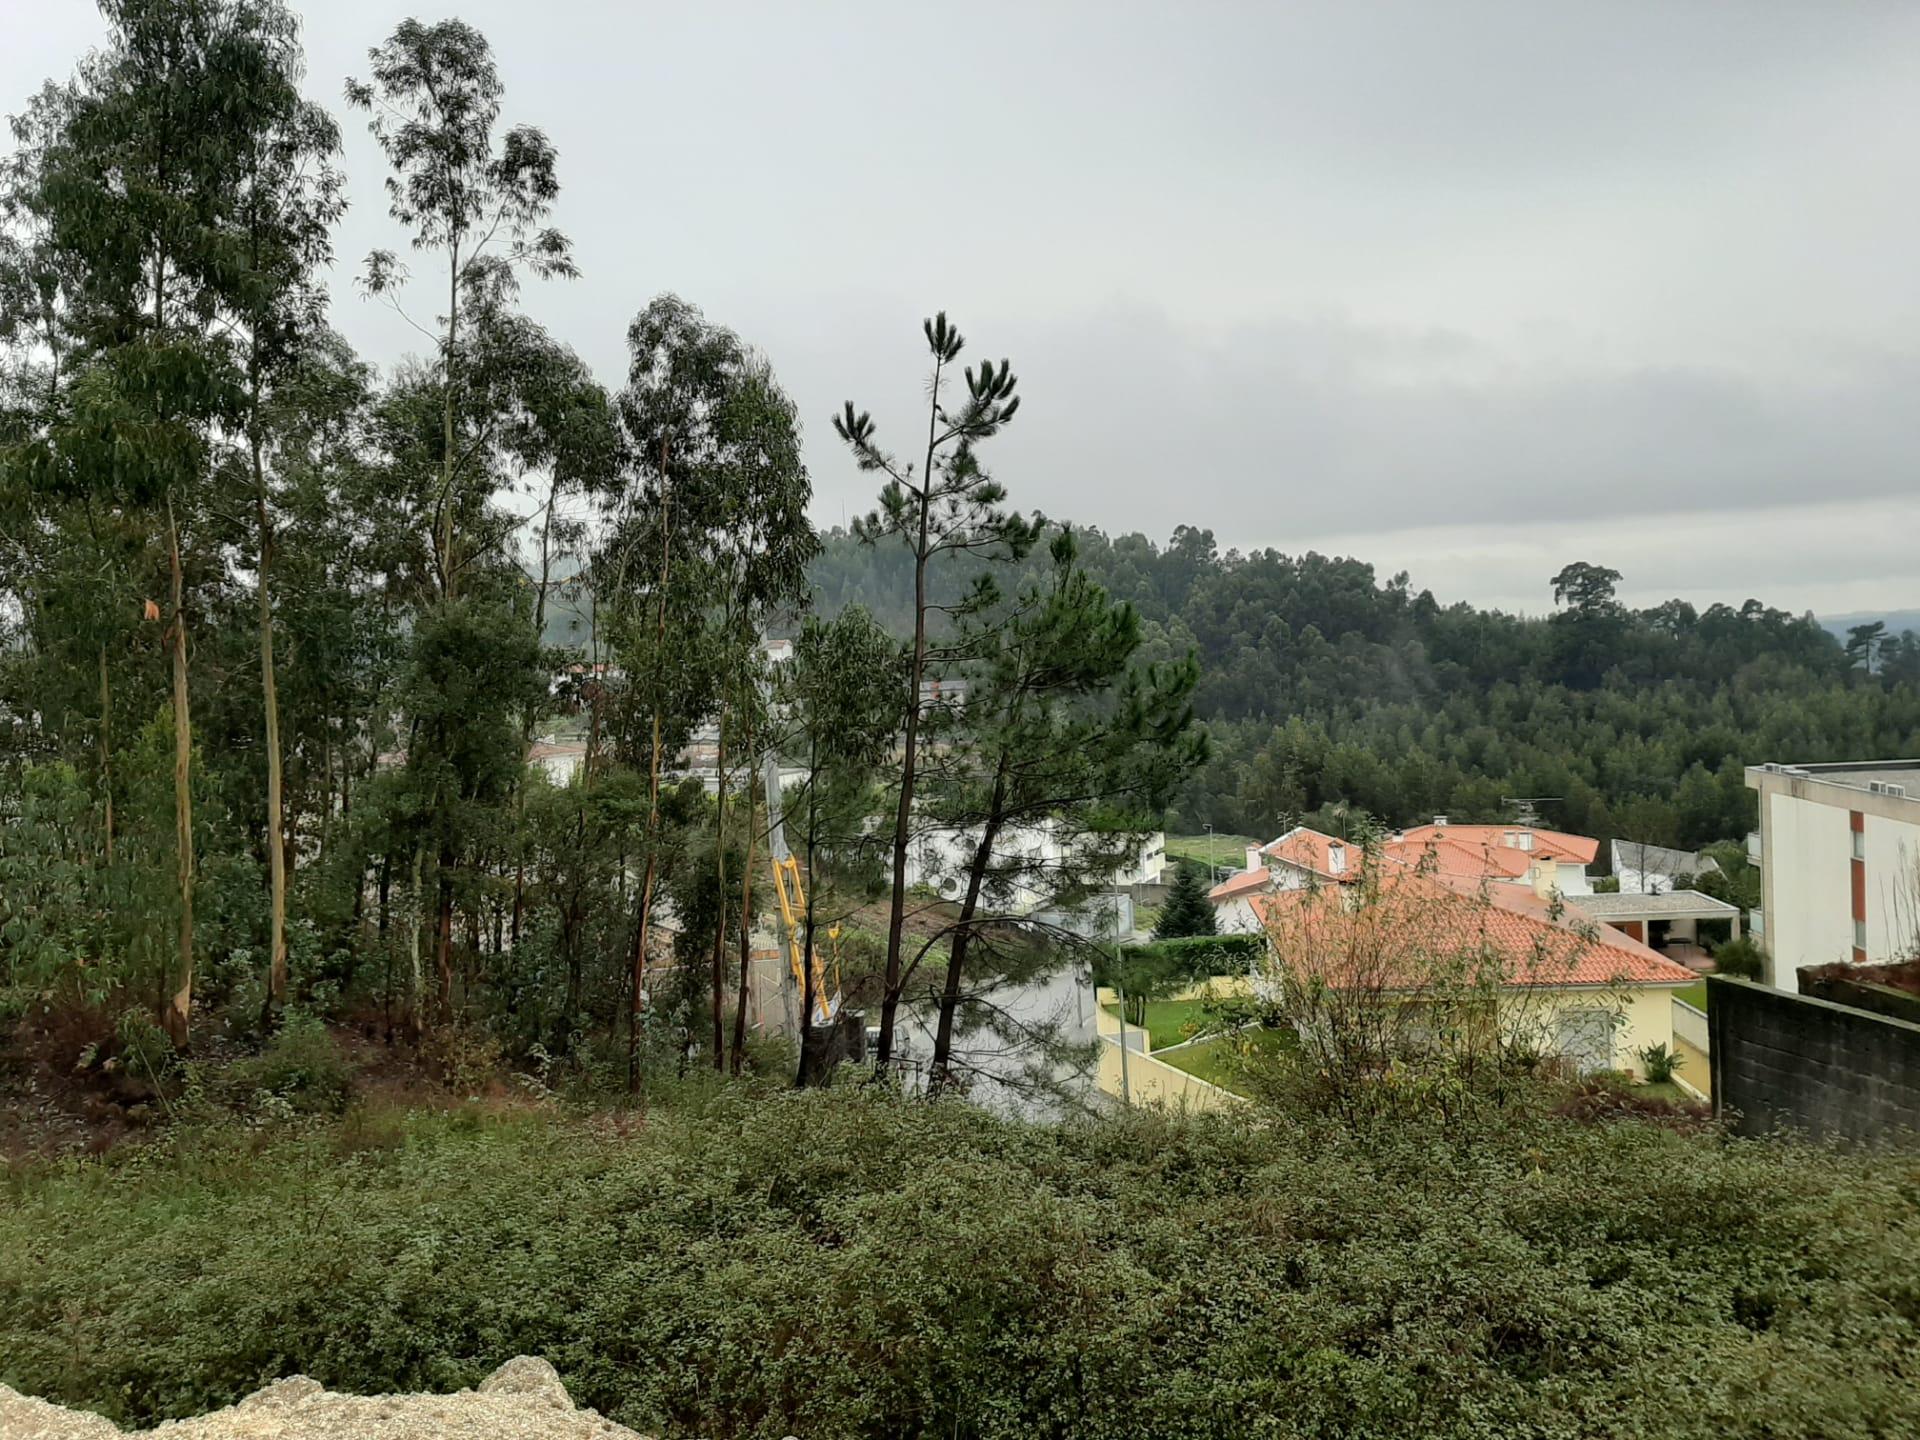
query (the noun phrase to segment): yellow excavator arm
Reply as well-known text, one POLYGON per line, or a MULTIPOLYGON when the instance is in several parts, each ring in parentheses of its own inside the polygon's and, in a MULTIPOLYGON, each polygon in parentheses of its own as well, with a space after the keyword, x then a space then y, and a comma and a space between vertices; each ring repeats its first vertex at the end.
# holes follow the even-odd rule
POLYGON ((823 1025, 830 1023, 838 1006, 840 990, 837 945, 839 926, 832 927, 827 934, 835 942, 834 969, 831 988, 817 947, 807 957, 804 931, 805 895, 798 857, 789 854, 772 858, 772 870, 783 922, 787 936, 790 968, 796 987, 806 994, 806 967, 811 964, 815 1011, 812 1023, 823 1025))

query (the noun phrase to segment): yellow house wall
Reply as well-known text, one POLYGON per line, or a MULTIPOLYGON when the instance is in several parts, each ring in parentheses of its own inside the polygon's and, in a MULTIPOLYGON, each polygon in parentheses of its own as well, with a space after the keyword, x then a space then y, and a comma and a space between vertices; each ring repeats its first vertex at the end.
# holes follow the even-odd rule
POLYGON ((1673 1048, 1672 988, 1638 986, 1621 989, 1593 989, 1549 987, 1505 992, 1502 1003, 1503 1020, 1511 1032, 1523 1033, 1550 1051, 1556 1041, 1558 1012, 1564 1009, 1594 1008, 1618 1010, 1619 1018, 1612 1040, 1611 1067, 1644 1078, 1644 1066, 1636 1052, 1658 1043, 1673 1048))

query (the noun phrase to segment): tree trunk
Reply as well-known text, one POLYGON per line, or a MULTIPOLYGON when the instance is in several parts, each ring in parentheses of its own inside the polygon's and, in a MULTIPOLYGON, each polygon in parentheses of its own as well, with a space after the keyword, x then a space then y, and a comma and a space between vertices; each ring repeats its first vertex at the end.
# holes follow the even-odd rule
POLYGON ((908 703, 903 740, 902 779, 893 840, 892 889, 881 1018, 875 1054, 876 1072, 885 1075, 890 1067, 896 1018, 902 985, 901 959, 906 893, 906 874, 916 773, 916 753, 920 705, 919 694, 925 667, 926 643, 926 564, 927 506, 923 495, 921 506, 919 551, 915 569, 915 637, 908 684, 908 703))
POLYGON ((723 705, 718 727, 716 763, 717 781, 715 831, 715 873, 717 910, 711 958, 711 985, 713 1065, 717 1072, 725 1070, 724 988, 725 970, 724 957, 727 922, 727 887, 725 857, 725 831, 727 804, 726 746, 727 730, 725 710, 723 705))
POLYGON ((440 1020, 450 1022, 453 1016, 454 978, 451 955, 453 920, 453 876, 455 856, 451 845, 443 841, 439 854, 437 896, 436 961, 440 983, 440 1020))
POLYGON ((111 866, 114 856, 114 819, 111 726, 111 694, 109 664, 107 647, 103 641, 99 651, 99 666, 101 711, 99 743, 104 799, 104 855, 107 865, 111 866))
POLYGON ((178 886, 179 890, 178 951, 175 982, 167 1007, 164 1025, 176 1046, 184 1048, 188 1042, 193 987, 194 879, 191 785, 191 726, 188 685, 188 659, 184 607, 184 580, 178 528, 170 495, 167 504, 172 611, 172 680, 175 739, 174 776, 178 886))
MULTIPOLYGON (((646 950, 656 868, 660 813, 659 798, 662 762, 663 727, 657 684, 653 698, 649 775, 649 805, 647 825, 647 857, 639 896, 632 962, 632 986, 629 1037, 629 1090, 636 1091, 639 1085, 639 1024, 643 1006, 643 991, 646 950)), ((656 664, 664 644, 666 629, 666 588, 670 579, 670 487, 668 477, 669 446, 663 439, 661 446, 661 564, 656 606, 656 664)))
POLYGON ((412 1033, 417 1043, 422 1030, 422 1011, 424 1003, 424 982, 421 952, 421 932, 425 916, 422 884, 425 843, 423 839, 416 842, 411 873, 412 904, 409 928, 409 953, 411 996, 409 1021, 412 1033))
POLYGON ((270 583, 273 541, 266 497, 261 447, 257 436, 252 441, 252 458, 255 480, 259 554, 257 589, 258 623, 267 770, 266 804, 270 882, 270 937, 266 1017, 270 1025, 276 1011, 284 1004, 288 985, 288 963, 286 937, 287 887, 283 822, 283 776, 274 652, 270 583))
POLYGON ((905 913, 905 880, 916 775, 920 693, 926 665, 927 568, 934 462, 940 414, 940 391, 944 362, 936 358, 931 387, 927 446, 917 498, 918 504, 914 588, 914 639, 908 683, 908 703, 903 740, 902 781, 894 833, 892 889, 882 1010, 875 1059, 877 1073, 884 1075, 890 1066, 896 1017, 902 985, 901 964, 905 913))
MULTIPOLYGON (((515 786, 515 839, 516 859, 511 921, 511 936, 516 947, 520 937, 523 913, 526 866, 525 807, 525 785, 523 780, 515 786)), ((547 593, 550 582, 550 540, 553 510, 557 500, 558 482, 557 477, 551 486, 541 533, 540 550, 541 568, 534 621, 536 645, 543 640, 547 593)), ((523 753, 530 743, 535 725, 535 712, 530 706, 523 727, 523 753)), ((583 756, 583 770, 590 762, 590 756, 583 756)))
POLYGON ((802 950, 802 1003, 800 1025, 800 1054, 796 1078, 796 1089, 822 1083, 824 1066, 817 1065, 813 1053, 813 1013, 816 1003, 813 962, 816 895, 817 797, 817 741, 809 734, 808 820, 804 844, 806 885, 802 919, 804 939, 802 950))
MULTIPOLYGON (((731 1073, 737 1077, 741 1073, 747 1027, 750 977, 753 872, 756 841, 754 791, 750 782, 746 790, 748 804, 745 857, 742 874, 739 919, 739 982, 734 1019, 731 1073)), ((753 752, 750 731, 745 749, 750 758, 753 752)))
POLYGON ((1005 773, 1007 757, 1003 754, 982 834, 969 867, 967 888, 950 945, 947 970, 940 1000, 935 1043, 929 1071, 929 1088, 935 1095, 952 1083, 951 1064, 952 1044, 974 918, 997 836, 1002 826, 1002 812, 1005 802, 1005 773))
POLYGON ((631 966, 631 1005, 629 1019, 629 1091, 637 1091, 639 1087, 639 1027, 646 1001, 645 976, 648 932, 653 891, 656 875, 656 858, 654 848, 650 842, 638 893, 635 932, 631 966))
POLYGON ((443 445, 440 548, 443 597, 450 602, 455 596, 454 524, 455 438, 455 356, 457 339, 460 265, 458 239, 450 246, 449 301, 447 337, 443 374, 443 445))

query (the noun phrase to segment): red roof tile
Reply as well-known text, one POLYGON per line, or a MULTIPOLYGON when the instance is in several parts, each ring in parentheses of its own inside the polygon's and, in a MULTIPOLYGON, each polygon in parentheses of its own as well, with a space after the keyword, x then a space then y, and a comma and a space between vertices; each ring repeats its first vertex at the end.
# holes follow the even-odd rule
POLYGON ((1414 988, 1432 974, 1433 967, 1499 965, 1499 983, 1515 986, 1685 985, 1696 978, 1691 971, 1609 926, 1593 924, 1516 885, 1475 884, 1396 869, 1363 892, 1320 886, 1263 896, 1252 902, 1276 945, 1291 963, 1307 962, 1322 967, 1330 984, 1414 988))
POLYGON ((1459 840, 1445 833, 1448 826, 1423 839, 1396 838, 1382 846, 1382 855, 1436 876, 1470 879, 1520 879, 1526 877, 1534 859, 1526 852, 1499 845, 1459 840))
POLYGON ((1264 868, 1239 872, 1213 887, 1209 892, 1209 899, 1217 902, 1245 895, 1258 893, 1268 888, 1271 883, 1269 872, 1264 868))
POLYGON ((1361 868, 1362 850, 1360 846, 1301 825, 1263 847, 1262 854, 1331 880, 1346 882, 1356 878, 1361 868))
POLYGON ((1473 847, 1490 846, 1515 849, 1520 853, 1581 865, 1593 864, 1598 852, 1598 841, 1591 838, 1527 826, 1511 825, 1474 825, 1448 824, 1417 826, 1404 831, 1399 839, 1418 842, 1438 834, 1473 847), (1529 833, 1533 838, 1530 852, 1509 844, 1509 837, 1529 833))

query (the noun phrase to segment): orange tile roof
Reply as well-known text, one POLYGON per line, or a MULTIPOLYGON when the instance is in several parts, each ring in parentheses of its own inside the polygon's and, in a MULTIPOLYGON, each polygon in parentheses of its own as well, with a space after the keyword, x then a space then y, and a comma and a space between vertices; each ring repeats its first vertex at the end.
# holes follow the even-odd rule
POLYGON ((1610 926, 1593 924, 1517 886, 1476 884, 1395 869, 1363 893, 1321 886, 1263 896, 1252 902, 1275 944, 1294 963, 1318 965, 1331 985, 1377 985, 1390 989, 1417 988, 1432 977, 1435 967, 1472 973, 1482 964, 1498 965, 1498 983, 1507 986, 1685 985, 1697 978, 1691 971, 1610 926))
POLYGON ((1253 869, 1239 872, 1213 887, 1209 892, 1209 899, 1215 901, 1227 900, 1241 895, 1257 893, 1267 888, 1271 883, 1270 875, 1266 869, 1253 869))
POLYGON ((1300 825, 1268 844, 1260 853, 1329 879, 1347 882, 1357 877, 1361 867, 1362 846, 1300 825), (1345 854, 1343 864, 1336 868, 1333 858, 1336 852, 1345 854))
POLYGON ((1598 853, 1598 841, 1591 838, 1529 826, 1448 824, 1417 826, 1403 832, 1399 839, 1418 842, 1438 834, 1474 847, 1487 846, 1516 849, 1519 854, 1550 858, 1583 866, 1593 863, 1598 853), (1507 846, 1506 836, 1525 832, 1533 836, 1533 848, 1530 852, 1507 846))
POLYGON ((1445 832, 1453 827, 1442 827, 1438 832, 1421 839, 1402 838, 1389 841, 1382 846, 1382 855, 1437 876, 1470 879, 1518 879, 1526 877, 1534 858, 1527 853, 1508 846, 1459 840, 1445 832))
MULTIPOLYGON (((1302 826, 1294 829, 1263 847, 1261 854, 1329 881, 1349 882, 1359 879, 1365 853, 1360 845, 1302 826), (1336 850, 1345 850, 1341 868, 1335 869, 1333 857, 1336 850)), ((1265 890, 1272 884, 1268 868, 1262 867, 1237 872, 1209 891, 1209 899, 1220 901, 1265 890)))

